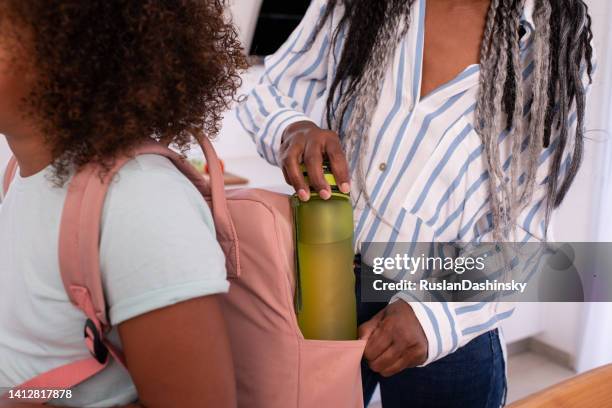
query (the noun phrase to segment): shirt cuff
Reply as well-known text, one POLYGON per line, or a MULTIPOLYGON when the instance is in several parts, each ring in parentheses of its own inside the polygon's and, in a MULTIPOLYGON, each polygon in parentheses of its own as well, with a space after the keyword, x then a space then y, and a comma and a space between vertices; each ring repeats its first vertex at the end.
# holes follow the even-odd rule
POLYGON ((302 121, 308 121, 316 124, 317 123, 307 116, 302 112, 289 108, 282 108, 268 115, 263 125, 259 129, 255 137, 258 153, 270 163, 277 166, 280 166, 279 152, 282 135, 286 128, 291 124, 302 121))
POLYGON ((426 360, 420 367, 425 366, 444 357, 457 349, 458 345, 458 335, 455 329, 455 321, 448 305, 441 302, 430 302, 426 303, 414 300, 408 293, 403 292, 399 292, 391 298, 391 303, 398 300, 404 301, 410 305, 414 312, 427 338, 428 344, 428 355, 426 360))

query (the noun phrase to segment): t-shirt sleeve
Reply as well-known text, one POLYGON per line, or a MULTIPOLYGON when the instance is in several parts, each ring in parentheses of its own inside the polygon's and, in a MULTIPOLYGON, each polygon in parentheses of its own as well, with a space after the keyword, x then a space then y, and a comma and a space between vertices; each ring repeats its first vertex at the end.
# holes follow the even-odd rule
POLYGON ((5 165, 1 167, 0 168, 0 204, 1 206, 3 199, 4 201, 4 185, 3 187, 4 176, 6 169, 6 165, 5 165))
POLYGON ((4 178, 8 164, 8 160, 6 161, 0 161, 0 206, 5 196, 4 187, 4 178))
POLYGON ((116 325, 139 315, 197 297, 227 292, 229 286, 226 276, 224 256, 215 238, 214 224, 208 206, 198 191, 166 158, 154 156, 140 156, 126 164, 109 190, 105 203, 102 225, 100 253, 102 277, 111 324, 116 325))

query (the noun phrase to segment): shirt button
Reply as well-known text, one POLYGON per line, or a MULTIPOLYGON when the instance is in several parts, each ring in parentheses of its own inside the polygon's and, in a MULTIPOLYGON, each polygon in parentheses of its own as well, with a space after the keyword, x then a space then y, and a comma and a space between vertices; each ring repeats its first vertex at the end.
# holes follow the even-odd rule
POLYGON ((383 162, 379 164, 379 169, 380 171, 384 171, 385 170, 387 166, 386 163, 383 162))

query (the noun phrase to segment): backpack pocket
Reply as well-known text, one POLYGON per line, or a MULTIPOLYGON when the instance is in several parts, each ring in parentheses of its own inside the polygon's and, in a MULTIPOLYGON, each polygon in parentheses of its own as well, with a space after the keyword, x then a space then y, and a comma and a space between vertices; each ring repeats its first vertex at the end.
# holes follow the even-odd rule
POLYGON ((334 340, 317 340, 299 339, 299 373, 298 408, 321 408, 326 407, 349 408, 363 408, 361 373, 361 361, 366 344, 365 340, 338 341, 334 340))

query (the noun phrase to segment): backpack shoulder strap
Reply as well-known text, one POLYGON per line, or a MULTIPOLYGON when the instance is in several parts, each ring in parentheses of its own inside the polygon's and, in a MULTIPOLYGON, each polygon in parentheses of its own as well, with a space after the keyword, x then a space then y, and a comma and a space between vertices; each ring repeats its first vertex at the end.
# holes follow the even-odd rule
POLYGON ((84 332, 86 344, 92 356, 87 359, 68 364, 45 373, 21 385, 15 389, 41 388, 71 388, 102 371, 108 364, 111 357, 124 365, 123 355, 103 336, 111 329, 107 316, 100 270, 99 247, 102 214, 107 191, 114 177, 125 164, 134 156, 146 154, 156 154, 168 158, 194 185, 206 197, 210 197, 213 216, 218 238, 226 254, 228 264, 233 266, 233 271, 239 271, 238 242, 236 234, 226 202, 221 166, 209 139, 199 141, 209 164, 210 178, 209 182, 180 155, 159 143, 153 141, 144 144, 133 151, 131 155, 117 159, 111 169, 101 178, 98 166, 90 165, 85 167, 75 175, 69 184, 62 215, 59 238, 59 260, 62 279, 66 292, 72 303, 84 313, 86 318, 84 332))
POLYGON ((6 196, 9 188, 16 174, 18 168, 18 164, 16 159, 13 155, 10 159, 5 169, 2 186, 3 190, 3 195, 6 196))
MULTIPOLYGON (((84 333, 85 343, 91 355, 90 357, 55 368, 41 374, 14 388, 14 390, 43 389, 69 389, 96 375, 107 367, 112 357, 125 366, 122 354, 106 339, 105 334, 110 328, 106 315, 106 305, 102 287, 99 263, 94 264, 100 257, 98 248, 101 214, 109 182, 115 172, 111 171, 103 180, 99 176, 99 167, 92 165, 87 165, 74 176, 68 186, 60 223, 59 246, 59 267, 65 290, 71 302, 85 314, 84 333)), ((43 403, 49 400, 42 398, 31 402, 43 403)))
MULTIPOLYGON (((70 246, 77 243, 81 237, 73 238, 75 228, 87 228, 81 224, 65 227, 76 219, 84 201, 83 193, 92 182, 90 189, 95 190, 95 177, 101 185, 99 176, 94 177, 93 166, 76 174, 70 183, 66 197, 60 225, 60 271, 66 292, 72 303, 81 309, 87 317, 84 329, 85 344, 92 355, 87 358, 58 367, 43 373, 15 387, 13 391, 37 389, 69 389, 82 382, 94 376, 104 369, 109 363, 109 354, 123 364, 123 359, 120 353, 103 337, 107 322, 104 314, 98 314, 96 310, 104 310, 104 300, 101 290, 101 283, 95 284, 96 275, 99 279, 99 267, 94 270, 81 270, 80 266, 83 253, 74 252, 70 246), (68 255, 65 248, 71 248, 68 255), (74 259, 66 260, 67 255, 74 259)), ((6 192, 17 171, 16 161, 11 158, 3 180, 3 187, 6 192)), ((31 402, 41 403, 48 402, 48 398, 31 399, 31 402)), ((8 394, 0 395, 0 401, 7 398, 8 394)))
POLYGON ((180 156, 176 155, 173 161, 175 165, 200 191, 205 197, 209 197, 211 202, 211 209, 213 217, 218 241, 226 257, 226 268, 228 272, 228 277, 239 277, 241 271, 239 251, 239 242, 236 230, 227 203, 222 166, 211 142, 208 138, 204 137, 197 140, 197 141, 203 152, 207 163, 210 177, 208 183, 197 170, 180 156))

